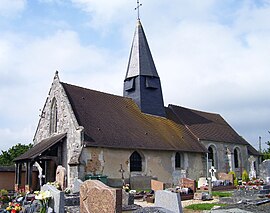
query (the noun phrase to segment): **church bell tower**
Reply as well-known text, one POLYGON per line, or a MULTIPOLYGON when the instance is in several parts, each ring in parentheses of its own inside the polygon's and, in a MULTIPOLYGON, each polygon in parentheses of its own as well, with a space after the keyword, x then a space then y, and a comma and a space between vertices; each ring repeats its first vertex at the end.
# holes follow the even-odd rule
POLYGON ((138 18, 131 49, 127 70, 124 82, 124 89, 123 93, 124 97, 132 98, 139 107, 143 113, 152 114, 152 115, 161 116, 165 117, 165 111, 162 92, 160 79, 157 72, 152 56, 141 22, 139 18, 138 18))

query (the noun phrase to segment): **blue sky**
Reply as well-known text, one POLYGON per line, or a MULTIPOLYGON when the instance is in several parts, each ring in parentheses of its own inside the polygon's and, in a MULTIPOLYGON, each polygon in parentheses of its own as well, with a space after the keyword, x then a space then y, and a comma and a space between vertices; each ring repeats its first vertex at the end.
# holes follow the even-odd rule
MULTIPOLYGON (((258 148, 258 137, 262 136, 262 142, 269 140, 270 101, 269 97, 270 63, 269 55, 270 45, 270 0, 228 0, 224 1, 214 0, 173 0, 169 1, 155 0, 141 0, 141 18, 162 84, 164 98, 166 106, 170 103, 199 110, 217 113, 221 114, 234 129, 249 142, 258 148)), ((0 150, 5 150, 18 143, 28 143, 32 141, 39 118, 40 110, 44 105, 55 71, 59 71, 61 81, 117 95, 122 95, 122 87, 127 65, 130 48, 136 22, 136 0, 11 0, 0 0, 0 150)))

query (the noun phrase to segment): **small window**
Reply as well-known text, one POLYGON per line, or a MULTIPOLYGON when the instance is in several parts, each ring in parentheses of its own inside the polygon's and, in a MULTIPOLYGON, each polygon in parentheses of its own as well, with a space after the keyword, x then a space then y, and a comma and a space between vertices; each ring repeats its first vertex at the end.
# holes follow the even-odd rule
POLYGON ((175 167, 176 169, 180 169, 182 164, 181 165, 182 161, 181 159, 181 155, 178 151, 175 155, 175 167))
POLYGON ((234 158, 235 168, 239 168, 239 153, 237 149, 234 149, 234 158))
POLYGON ((135 83, 134 78, 130 78, 132 79, 127 79, 124 83, 125 92, 126 91, 130 91, 135 89, 135 83))
POLYGON ((159 88, 159 82, 157 78, 151 77, 146 77, 146 88, 150 88, 155 89, 159 88))
POLYGON ((210 146, 208 149, 208 153, 209 151, 208 155, 208 159, 211 160, 212 164, 212 166, 215 166, 215 154, 213 148, 210 146))
POLYGON ((140 154, 136 151, 135 152, 134 151, 130 157, 130 170, 131 172, 136 171, 142 171, 142 158, 140 154))
POLYGON ((50 133, 52 134, 57 132, 57 105, 56 100, 57 99, 53 98, 51 107, 50 122, 50 133))

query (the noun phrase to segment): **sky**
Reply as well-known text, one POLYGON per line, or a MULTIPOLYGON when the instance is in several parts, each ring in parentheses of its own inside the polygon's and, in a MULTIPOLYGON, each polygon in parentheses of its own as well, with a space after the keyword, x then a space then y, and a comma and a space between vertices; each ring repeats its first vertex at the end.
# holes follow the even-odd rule
MULTIPOLYGON (((220 114, 241 136, 258 149, 259 136, 262 136, 262 147, 266 148, 265 142, 270 140, 270 106, 269 89, 270 73, 270 0, 172 0, 168 1, 160 0, 141 0, 140 16, 161 81, 165 105, 173 104, 198 110, 220 114)), ((39 120, 40 111, 43 107, 56 70, 59 71, 60 81, 112 94, 122 95, 123 83, 126 71, 131 44, 136 24, 137 14, 135 10, 137 0, 0 0, 0 150, 6 150, 17 143, 27 144, 31 143, 39 120)))

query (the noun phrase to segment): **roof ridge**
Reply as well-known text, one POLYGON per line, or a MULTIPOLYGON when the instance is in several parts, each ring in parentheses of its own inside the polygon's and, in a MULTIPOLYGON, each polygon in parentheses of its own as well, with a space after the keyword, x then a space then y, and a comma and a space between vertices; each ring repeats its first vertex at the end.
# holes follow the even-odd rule
POLYGON ((180 105, 170 104, 169 103, 168 107, 172 106, 173 107, 177 107, 193 111, 193 112, 197 112, 210 114, 213 115, 217 115, 221 117, 223 117, 218 113, 216 113, 204 111, 190 108, 181 106, 180 105))
POLYGON ((59 82, 62 84, 64 84, 70 86, 76 87, 82 89, 88 90, 93 92, 100 93, 105 95, 112 96, 119 98, 128 99, 128 100, 132 100, 131 98, 122 96, 121 95, 117 95, 110 93, 105 92, 92 89, 81 86, 76 85, 64 82, 59 82))

